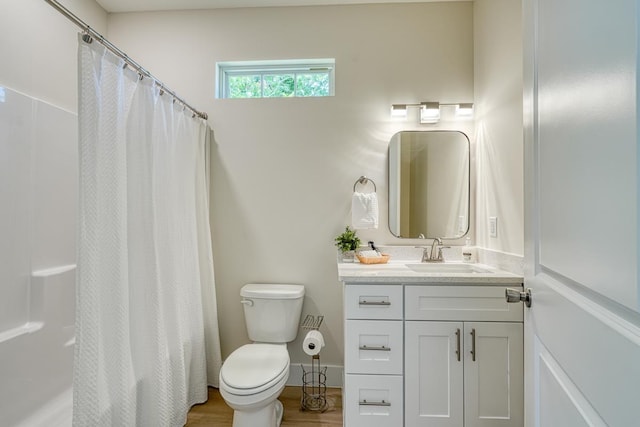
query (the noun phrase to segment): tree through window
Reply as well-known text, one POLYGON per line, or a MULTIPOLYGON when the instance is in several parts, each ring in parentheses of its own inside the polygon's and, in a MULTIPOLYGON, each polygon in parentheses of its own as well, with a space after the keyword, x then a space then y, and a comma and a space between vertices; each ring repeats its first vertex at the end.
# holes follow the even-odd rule
POLYGON ((321 60, 252 61, 218 63, 218 98, 261 98, 284 97, 313 97, 332 96, 334 92, 334 77, 335 59, 323 59, 321 60))

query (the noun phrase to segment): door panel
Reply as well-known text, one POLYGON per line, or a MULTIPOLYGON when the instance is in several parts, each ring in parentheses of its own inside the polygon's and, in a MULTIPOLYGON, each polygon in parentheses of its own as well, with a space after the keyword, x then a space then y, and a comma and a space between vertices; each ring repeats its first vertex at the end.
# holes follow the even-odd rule
MULTIPOLYGON (((541 273, 526 284, 534 289, 535 295, 526 327, 532 327, 536 339, 540 341, 548 360, 555 360, 558 381, 564 389, 569 390, 574 387, 570 400, 583 399, 596 409, 609 425, 630 426, 638 423, 638 413, 620 408, 634 408, 640 401, 640 334, 640 330, 631 319, 627 320, 607 308, 604 301, 599 305, 595 295, 592 300, 569 286, 541 273)), ((541 348, 533 341, 533 354, 536 359, 543 357, 541 348)), ((559 401, 550 398, 549 402, 559 401)))
POLYGON ((541 426, 561 426, 565 427, 580 426, 607 426, 597 413, 566 375, 548 351, 538 340, 535 345, 537 358, 535 370, 539 379, 539 391, 538 389, 540 412, 539 417, 541 426))
POLYGON ((524 16, 525 230, 525 286, 532 289, 532 307, 525 310, 525 426, 530 427, 600 425, 625 427, 639 425, 637 412, 640 393, 640 296, 638 284, 638 165, 640 161, 638 146, 638 2, 634 0, 607 2, 592 0, 523 0, 524 16))

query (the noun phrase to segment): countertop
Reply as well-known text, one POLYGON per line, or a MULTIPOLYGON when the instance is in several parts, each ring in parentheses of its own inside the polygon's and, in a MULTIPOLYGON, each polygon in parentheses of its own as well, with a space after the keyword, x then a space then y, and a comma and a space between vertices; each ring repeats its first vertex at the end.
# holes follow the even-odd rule
POLYGON ((386 264, 338 263, 338 272, 339 280, 345 283, 392 284, 490 284, 522 284, 524 277, 497 269, 491 266, 480 264, 450 263, 423 263, 412 261, 393 260, 386 264), (419 269, 421 268, 437 270, 435 271, 415 271, 411 268, 419 269), (462 272, 455 270, 466 270, 467 268, 474 271, 462 272), (452 271, 436 271, 449 269, 452 271))

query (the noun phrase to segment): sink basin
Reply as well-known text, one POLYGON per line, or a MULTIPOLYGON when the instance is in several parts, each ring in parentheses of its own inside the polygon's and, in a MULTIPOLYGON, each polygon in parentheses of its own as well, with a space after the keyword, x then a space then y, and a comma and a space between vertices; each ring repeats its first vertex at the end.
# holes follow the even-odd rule
POLYGON ((415 264, 405 264, 408 268, 415 272, 422 273, 463 273, 467 274, 480 273, 490 273, 492 271, 478 267, 471 264, 457 264, 435 263, 417 263, 415 264))

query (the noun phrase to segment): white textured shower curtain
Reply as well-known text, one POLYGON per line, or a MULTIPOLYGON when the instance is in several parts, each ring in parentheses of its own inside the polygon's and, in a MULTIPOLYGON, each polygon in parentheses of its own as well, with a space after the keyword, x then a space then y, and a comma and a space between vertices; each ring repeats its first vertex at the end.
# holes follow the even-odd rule
POLYGON ((80 214, 79 219, 78 269, 73 426, 142 427, 183 426, 189 406, 207 399, 207 384, 216 385, 221 363, 208 215, 205 162, 206 123, 178 105, 167 95, 161 96, 158 86, 148 78, 143 79, 97 42, 87 43, 79 39, 80 214))

